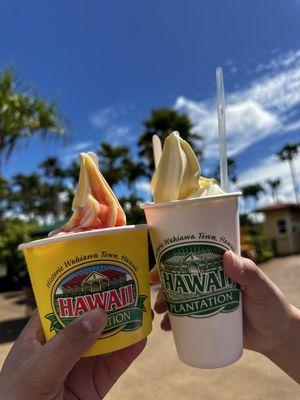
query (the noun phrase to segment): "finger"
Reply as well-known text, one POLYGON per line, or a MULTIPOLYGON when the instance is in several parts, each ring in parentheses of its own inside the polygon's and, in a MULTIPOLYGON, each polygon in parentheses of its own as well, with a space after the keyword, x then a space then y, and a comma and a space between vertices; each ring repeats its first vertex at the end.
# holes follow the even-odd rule
POLYGON ((160 281, 160 279, 158 269, 156 265, 155 265, 150 272, 150 283, 155 284, 159 283, 160 281))
POLYGON ((82 355, 101 335, 107 323, 107 317, 105 312, 101 308, 96 308, 91 311, 85 313, 68 325, 60 332, 53 337, 49 342, 44 345, 36 358, 36 363, 38 363, 37 370, 41 371, 41 379, 45 378, 47 383, 51 385, 51 383, 56 384, 63 381, 69 372, 82 355))
POLYGON ((249 259, 243 258, 230 251, 229 251, 224 254, 223 259, 224 270, 230 278, 240 284, 243 291, 252 300, 256 302, 263 302, 274 299, 274 294, 279 295, 281 293, 277 286, 256 266, 254 262, 249 259))
POLYGON ((102 399, 118 379, 127 369, 130 365, 138 356, 143 350, 146 344, 147 339, 143 339, 143 340, 133 345, 115 352, 111 353, 108 357, 98 361, 98 366, 96 370, 94 383, 97 391, 102 399))
POLYGON ((154 319, 155 315, 153 310, 151 308, 151 314, 152 322, 154 319))
POLYGON ((162 330, 168 331, 172 330, 170 322, 169 315, 166 313, 163 318, 162 323, 161 321, 161 326, 162 330))
POLYGON ((154 308, 155 311, 159 314, 166 312, 167 308, 165 300, 163 294, 162 290, 161 289, 158 293, 155 303, 154 308))
POLYGON ((40 349, 42 345, 45 341, 45 339, 40 320, 38 313, 35 311, 21 333, 10 352, 5 362, 5 368, 9 368, 14 369, 16 364, 17 365, 28 359, 40 349))
POLYGON ((28 322, 25 326, 19 337, 19 341, 27 341, 36 340, 38 343, 43 344, 45 343, 45 338, 43 330, 38 312, 35 310, 32 315, 28 322))
MULTIPOLYGON (((143 339, 143 340, 137 343, 126 348, 122 349, 118 352, 113 353, 112 356, 116 355, 120 357, 124 361, 127 366, 126 368, 132 363, 143 350, 145 347, 147 340, 148 339, 143 339)), ((124 372, 124 371, 125 370, 121 371, 124 372)))

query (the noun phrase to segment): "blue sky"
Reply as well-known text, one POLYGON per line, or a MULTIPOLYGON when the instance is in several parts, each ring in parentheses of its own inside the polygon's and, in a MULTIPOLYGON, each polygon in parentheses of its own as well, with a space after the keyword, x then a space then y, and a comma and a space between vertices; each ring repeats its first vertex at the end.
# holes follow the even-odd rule
MULTIPOLYGON (((291 199, 291 183, 288 166, 278 162, 273 155, 284 143, 300 141, 300 0, 214 0, 204 1, 194 0, 110 1, 90 0, 86 2, 75 0, 43 2, 35 0, 0 0, 1 25, 0 68, 12 65, 24 81, 33 83, 44 98, 56 100, 62 112, 68 118, 71 129, 67 144, 33 138, 26 147, 22 146, 12 155, 5 172, 8 177, 19 171, 26 173, 33 171, 41 160, 49 156, 58 156, 66 163, 77 156, 78 152, 96 148, 101 140, 109 140, 114 144, 128 144, 133 147, 138 135, 142 130, 141 121, 147 117, 151 109, 163 106, 173 107, 188 113, 194 123, 196 131, 202 134, 205 140, 203 144, 206 157, 202 171, 207 174, 217 164, 217 139, 215 106, 215 68, 219 65, 223 67, 227 102, 228 152, 237 159, 240 185, 279 176, 284 180, 280 192, 281 199, 291 199)), ((300 171, 300 157, 295 161, 297 172, 300 171)), ((141 192, 146 185, 139 184, 141 192)), ((263 201, 270 200, 266 195, 263 201)))

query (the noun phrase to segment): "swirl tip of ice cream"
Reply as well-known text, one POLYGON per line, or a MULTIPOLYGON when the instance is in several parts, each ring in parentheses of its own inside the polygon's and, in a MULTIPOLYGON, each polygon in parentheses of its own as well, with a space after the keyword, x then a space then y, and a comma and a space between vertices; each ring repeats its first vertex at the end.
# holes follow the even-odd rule
POLYGON ((50 233, 49 236, 53 236, 64 233, 78 232, 83 231, 121 226, 126 224, 126 216, 118 200, 110 187, 98 168, 98 156, 94 153, 90 152, 88 153, 80 153, 79 157, 80 161, 80 171, 77 189, 73 200, 72 207, 73 214, 70 219, 66 224, 50 233))
POLYGON ((215 179, 201 177, 201 168, 194 152, 188 142, 181 138, 179 132, 175 131, 168 136, 165 141, 160 161, 151 183, 153 194, 154 202, 166 202, 214 195, 225 194, 216 183, 215 179))

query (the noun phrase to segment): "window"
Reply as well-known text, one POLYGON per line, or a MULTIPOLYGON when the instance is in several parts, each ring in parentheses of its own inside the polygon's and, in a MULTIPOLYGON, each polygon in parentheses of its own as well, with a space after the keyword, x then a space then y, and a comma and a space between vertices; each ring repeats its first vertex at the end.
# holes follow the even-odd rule
POLYGON ((287 232, 287 227, 286 220, 284 219, 280 219, 278 220, 277 221, 277 230, 279 234, 286 234, 287 232))

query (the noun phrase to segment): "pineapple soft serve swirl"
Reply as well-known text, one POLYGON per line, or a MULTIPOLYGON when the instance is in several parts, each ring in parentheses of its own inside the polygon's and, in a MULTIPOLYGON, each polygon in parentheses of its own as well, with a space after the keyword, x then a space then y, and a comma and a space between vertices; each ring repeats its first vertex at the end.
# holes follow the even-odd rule
POLYGON ((151 185, 153 192, 154 202, 167 202, 186 199, 211 196, 225 194, 216 183, 214 179, 205 178, 201 176, 201 169, 197 159, 193 151, 188 142, 182 139, 178 132, 173 132, 167 137, 165 141, 161 158, 157 169, 152 179, 151 185))

